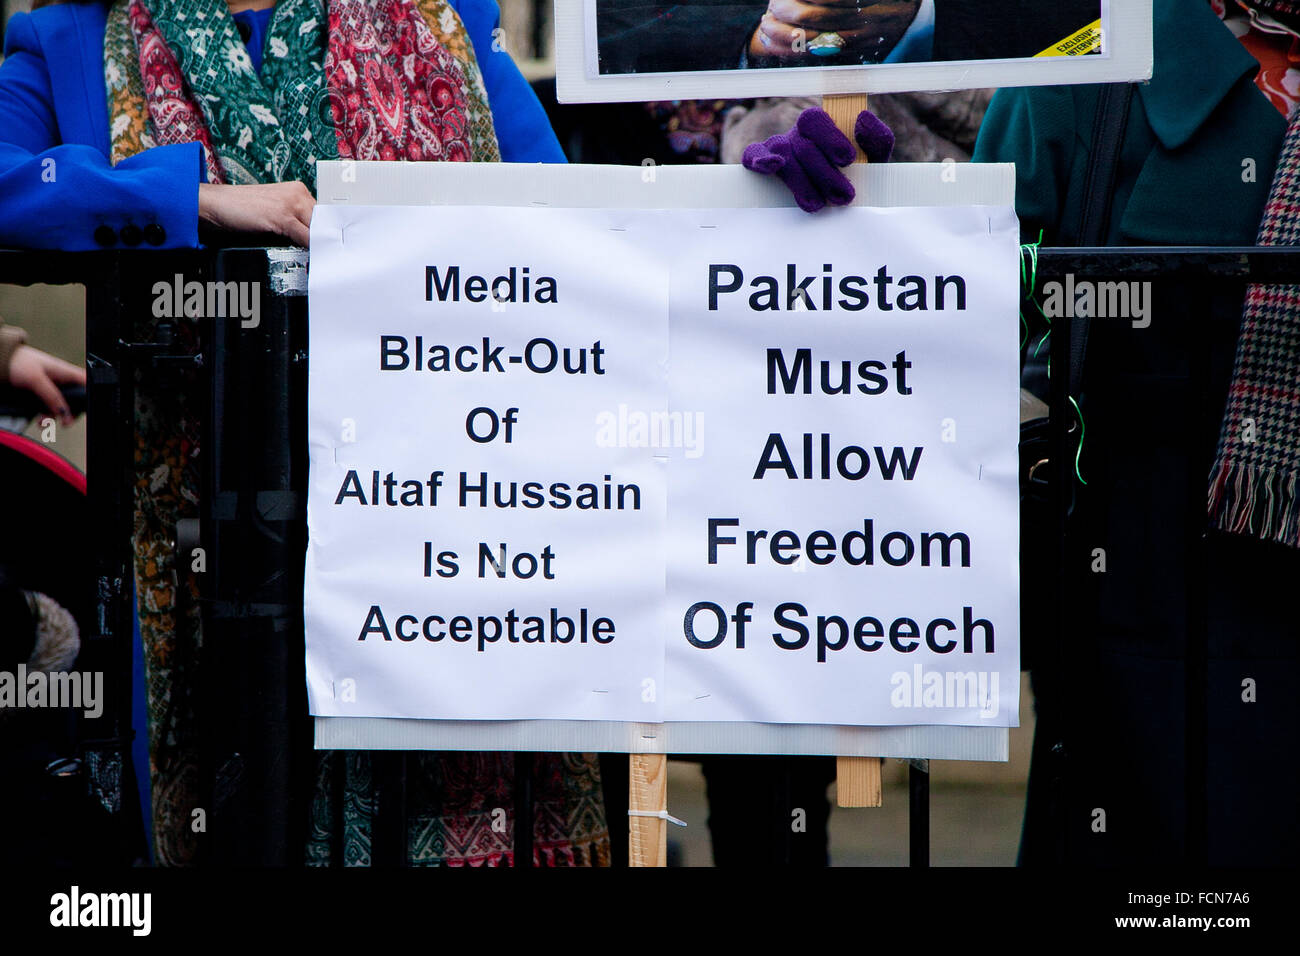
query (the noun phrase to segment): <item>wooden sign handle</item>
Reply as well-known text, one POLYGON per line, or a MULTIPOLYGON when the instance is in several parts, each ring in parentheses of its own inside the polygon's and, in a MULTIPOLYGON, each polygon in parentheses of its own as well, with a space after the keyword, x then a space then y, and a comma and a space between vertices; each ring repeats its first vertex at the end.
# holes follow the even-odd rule
MULTIPOLYGON (((840 807, 880 807, 883 803, 881 784, 881 759, 873 757, 842 757, 837 757, 837 802, 840 807)), ((854 128, 858 115, 868 107, 867 94, 824 95, 821 106, 831 117, 839 129, 854 141, 854 128)), ((864 163, 868 160, 859 146, 855 163, 864 163)))
MULTIPOLYGON (((829 114, 839 129, 847 135, 850 141, 854 141, 854 128, 858 115, 868 107, 868 99, 866 94, 841 94, 822 96, 822 109, 829 114)), ((867 159, 861 148, 857 146, 857 156, 854 163, 866 163, 867 159)))
MULTIPOLYGON (((842 807, 878 807, 882 805, 880 757, 837 757, 837 783, 838 805, 842 807)), ((667 810, 667 756, 658 754, 631 754, 629 810, 656 813, 667 810)), ((629 817, 629 865, 633 867, 666 866, 667 842, 667 820, 634 815, 629 817)), ((823 96, 822 107, 851 140, 857 116, 867 107, 867 96, 863 94, 823 96)), ((855 162, 867 162, 866 157, 859 147, 855 162)))
MULTIPOLYGON (((629 809, 633 811, 645 811, 656 813, 667 810, 667 756, 662 754, 631 754, 630 759, 630 782, 629 809)), ((629 867, 666 867, 667 853, 667 820, 659 818, 631 815, 629 819, 629 867)))

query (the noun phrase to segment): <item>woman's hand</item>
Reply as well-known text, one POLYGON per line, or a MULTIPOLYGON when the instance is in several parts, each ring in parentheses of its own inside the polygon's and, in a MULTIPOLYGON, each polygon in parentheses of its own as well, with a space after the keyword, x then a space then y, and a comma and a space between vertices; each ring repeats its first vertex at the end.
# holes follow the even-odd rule
POLYGON ((86 382, 86 370, 26 344, 17 347, 12 354, 9 367, 9 384, 32 391, 59 420, 65 427, 72 424, 73 418, 58 386, 68 384, 85 386, 86 382))
POLYGON ((310 223, 315 200, 303 182, 291 182, 260 185, 234 185, 200 184, 198 202, 200 219, 222 229, 239 232, 278 234, 303 247, 309 247, 310 223))
POLYGON ((841 63, 857 60, 863 62, 880 62, 898 43, 912 23, 919 9, 920 0, 821 0, 815 3, 798 0, 769 0, 768 9, 750 40, 749 55, 755 58, 776 58, 809 64, 826 60, 841 63), (843 42, 841 47, 824 47, 838 52, 821 57, 812 50, 823 33, 835 33, 843 42))

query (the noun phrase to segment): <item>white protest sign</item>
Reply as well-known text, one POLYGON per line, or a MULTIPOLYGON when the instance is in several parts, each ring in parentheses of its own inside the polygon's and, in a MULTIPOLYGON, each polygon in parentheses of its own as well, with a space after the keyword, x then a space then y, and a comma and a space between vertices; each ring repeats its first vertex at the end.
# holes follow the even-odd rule
POLYGON ((668 640, 669 719, 848 724, 945 723, 1016 725, 1018 691, 1017 320, 1017 223, 1009 210, 960 207, 920 209, 846 209, 821 217, 730 210, 676 214, 672 267, 671 406, 705 423, 703 451, 670 462, 669 606, 678 631, 668 640))
POLYGON ((519 719, 999 726, 1017 724, 1018 648, 1016 445, 1017 236, 1008 208, 838 209, 815 219, 791 209, 635 210, 320 206, 312 224, 309 544, 306 603, 309 690, 313 715, 491 720, 519 719))
POLYGON ((309 693, 314 715, 659 720, 662 674, 665 471, 651 448, 601 447, 594 441, 596 416, 622 402, 657 411, 666 401, 667 287, 659 264, 629 242, 613 242, 594 258, 592 246, 624 217, 596 211, 572 217, 546 210, 322 208, 314 215, 310 288, 311 342, 309 400, 311 457, 306 622, 309 693))

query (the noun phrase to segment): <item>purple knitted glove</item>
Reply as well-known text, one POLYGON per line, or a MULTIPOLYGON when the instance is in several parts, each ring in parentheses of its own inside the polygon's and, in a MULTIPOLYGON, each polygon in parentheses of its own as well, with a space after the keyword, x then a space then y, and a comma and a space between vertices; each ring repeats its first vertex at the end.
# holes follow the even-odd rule
POLYGON ((864 110, 859 115, 855 124, 855 139, 867 158, 869 162, 889 162, 895 143, 895 135, 887 124, 869 110, 864 110))
MULTIPOLYGON (((814 212, 828 205, 846 205, 855 198, 855 189, 839 168, 852 162, 856 154, 853 144, 835 125, 830 116, 820 108, 810 108, 801 113, 793 130, 747 146, 741 159, 745 168, 764 174, 776 174, 791 190, 798 206, 806 212, 814 212)), ((855 137, 870 161, 886 161, 892 151, 894 137, 888 126, 867 110, 859 116, 855 128, 855 137)))
POLYGON ((763 142, 751 144, 744 151, 741 162, 747 169, 766 174, 775 173, 790 189, 799 207, 807 212, 815 212, 827 204, 842 205, 851 202, 855 195, 853 186, 838 168, 851 162, 856 154, 853 144, 835 125, 830 116, 819 108, 810 108, 801 113, 794 128, 786 133, 772 136, 763 142))

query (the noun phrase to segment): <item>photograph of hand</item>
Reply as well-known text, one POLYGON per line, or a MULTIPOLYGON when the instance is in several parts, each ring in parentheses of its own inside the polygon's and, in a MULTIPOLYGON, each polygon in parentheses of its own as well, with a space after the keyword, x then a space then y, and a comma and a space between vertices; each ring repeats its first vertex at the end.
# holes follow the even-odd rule
POLYGON ((1050 4, 1021 0, 991 4, 973 0, 690 0, 681 4, 661 0, 593 0, 599 75, 612 75, 821 67, 1032 58, 1040 56, 1100 52, 1100 42, 1075 44, 1067 50, 1056 50, 1068 38, 1092 36, 1103 14, 1101 0, 1059 0, 1050 4))

